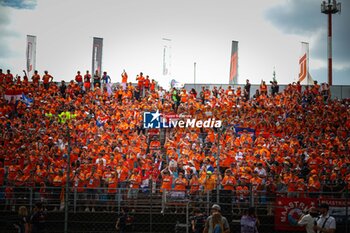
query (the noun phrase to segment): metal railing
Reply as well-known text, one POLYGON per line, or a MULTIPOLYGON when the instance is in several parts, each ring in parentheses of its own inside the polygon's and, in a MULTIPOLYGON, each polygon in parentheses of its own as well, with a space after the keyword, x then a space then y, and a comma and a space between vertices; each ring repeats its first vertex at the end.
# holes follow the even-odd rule
MULTIPOLYGON (((253 189, 254 187, 249 185, 247 190, 243 193, 238 191, 220 190, 218 196, 216 190, 206 192, 202 191, 190 194, 189 192, 150 190, 139 190, 133 193, 128 189, 118 189, 109 194, 106 188, 90 189, 83 192, 73 189, 69 194, 68 209, 64 209, 64 196, 61 188, 47 187, 45 191, 30 187, 17 187, 12 194, 1 188, 0 209, 1 221, 10 222, 9 217, 14 218, 20 206, 26 206, 31 213, 36 202, 42 202, 49 217, 47 225, 53 228, 50 232, 63 232, 64 219, 63 215, 65 211, 69 212, 68 225, 68 232, 112 232, 116 220, 122 208, 127 209, 129 213, 134 219, 129 227, 130 232, 190 232, 190 220, 194 209, 199 208, 206 216, 210 216, 210 209, 213 204, 219 204, 222 210, 222 214, 228 218, 233 232, 238 231, 241 216, 248 207, 254 207, 262 223, 259 232, 275 232, 270 229, 281 227, 275 218, 281 207, 284 211, 286 207, 279 205, 280 200, 292 200, 300 202, 311 198, 315 201, 314 206, 326 200, 344 206, 336 206, 331 214, 337 217, 339 232, 348 232, 349 216, 348 208, 349 198, 348 192, 336 193, 328 193, 322 192, 314 193, 282 192, 270 193, 263 190, 259 191, 253 189)), ((300 213, 307 208, 298 207, 300 213)), ((4 228, 0 228, 0 232, 7 232, 4 228)))

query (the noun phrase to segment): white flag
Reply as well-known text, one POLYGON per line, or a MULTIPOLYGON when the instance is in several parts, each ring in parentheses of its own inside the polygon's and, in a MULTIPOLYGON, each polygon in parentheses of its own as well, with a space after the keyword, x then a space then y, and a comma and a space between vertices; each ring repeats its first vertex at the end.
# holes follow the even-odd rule
POLYGON ((34 73, 35 68, 36 64, 36 37, 37 36, 27 35, 27 42, 26 55, 27 73, 28 78, 30 78, 34 73))

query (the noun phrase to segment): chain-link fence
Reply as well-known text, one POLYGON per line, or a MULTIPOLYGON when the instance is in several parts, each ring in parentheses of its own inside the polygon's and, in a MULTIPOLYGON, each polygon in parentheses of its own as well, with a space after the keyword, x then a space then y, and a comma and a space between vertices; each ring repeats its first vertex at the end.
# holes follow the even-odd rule
POLYGON ((326 202, 331 206, 329 213, 337 219, 337 232, 349 232, 349 216, 348 207, 350 202, 348 193, 297 193, 285 192, 273 194, 254 190, 252 186, 248 186, 243 192, 237 186, 235 190, 225 190, 189 193, 180 191, 140 190, 135 193, 130 193, 130 189, 118 189, 109 194, 105 189, 95 189, 94 191, 80 192, 74 189, 69 192, 68 209, 65 209, 64 190, 60 188, 46 187, 45 196, 43 190, 27 187, 17 187, 11 195, 4 187, 1 191, 1 209, 0 232, 16 232, 13 225, 18 219, 17 212, 20 206, 26 206, 29 212, 33 212, 35 203, 40 202, 44 204, 44 209, 47 214, 46 225, 46 232, 70 232, 74 233, 83 232, 116 232, 116 222, 122 211, 126 210, 128 217, 126 224, 127 232, 191 232, 191 221, 193 217, 193 211, 198 208, 204 215, 209 216, 212 204, 219 204, 223 215, 228 219, 232 232, 240 232, 240 218, 248 207, 254 207, 261 223, 258 232, 293 232, 301 228, 295 226, 295 221, 311 207, 326 202), (65 228, 65 215, 69 217, 65 228))

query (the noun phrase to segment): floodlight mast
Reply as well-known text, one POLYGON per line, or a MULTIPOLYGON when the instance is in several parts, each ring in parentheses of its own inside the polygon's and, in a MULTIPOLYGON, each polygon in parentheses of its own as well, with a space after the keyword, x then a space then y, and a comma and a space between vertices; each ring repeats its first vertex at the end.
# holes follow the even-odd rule
POLYGON ((336 0, 330 1, 332 0, 328 0, 328 2, 324 1, 322 2, 321 7, 321 12, 328 15, 328 40, 327 44, 328 62, 328 83, 331 87, 332 83, 332 14, 339 13, 341 12, 341 3, 337 3, 337 1, 336 0))

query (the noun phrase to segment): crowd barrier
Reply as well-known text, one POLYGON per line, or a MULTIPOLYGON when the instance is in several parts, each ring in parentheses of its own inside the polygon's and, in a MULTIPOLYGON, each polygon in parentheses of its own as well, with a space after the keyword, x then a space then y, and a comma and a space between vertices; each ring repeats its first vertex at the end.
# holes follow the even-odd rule
POLYGON ((297 232, 303 229, 295 225, 300 216, 306 213, 311 206, 317 206, 322 203, 328 203, 330 207, 330 214, 336 218, 338 232, 349 232, 349 198, 348 191, 341 193, 298 193, 278 192, 274 194, 253 190, 253 186, 249 186, 249 190, 242 196, 234 191, 224 190, 197 193, 192 195, 187 192, 151 190, 139 190, 136 196, 130 196, 129 189, 117 189, 115 193, 108 194, 105 189, 95 189, 94 191, 82 192, 75 190, 70 190, 67 211, 64 207, 65 201, 61 188, 47 187, 44 196, 39 190, 29 187, 18 187, 13 196, 6 196, 3 188, 1 194, 0 213, 5 221, 11 222, 11 218, 6 220, 11 215, 13 220, 20 206, 26 206, 31 213, 36 202, 42 202, 49 217, 48 224, 57 230, 52 232, 62 232, 64 220, 63 216, 65 212, 69 213, 68 224, 69 232, 92 232, 113 232, 113 226, 122 208, 127 208, 133 220, 130 226, 130 232, 191 232, 191 220, 194 208, 198 208, 209 217, 212 204, 219 204, 222 210, 222 214, 228 218, 233 232, 239 232, 240 217, 248 207, 255 207, 257 214, 261 221, 260 233, 281 232, 297 232), (88 227, 93 223, 98 227, 88 227))

